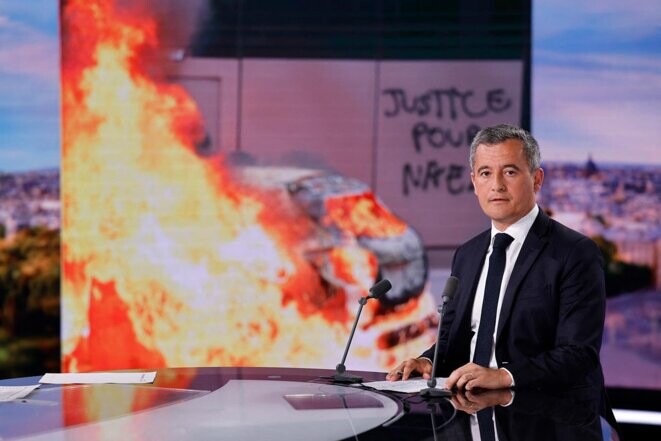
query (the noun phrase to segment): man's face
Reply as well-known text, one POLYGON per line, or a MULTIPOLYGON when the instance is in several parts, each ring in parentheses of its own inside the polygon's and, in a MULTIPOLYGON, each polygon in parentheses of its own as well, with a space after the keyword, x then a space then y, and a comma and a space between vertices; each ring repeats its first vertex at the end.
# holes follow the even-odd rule
POLYGON ((474 166, 471 176, 475 193, 482 209, 485 213, 491 219, 498 230, 503 231, 528 213, 533 207, 535 203, 535 194, 541 187, 544 174, 541 168, 531 173, 523 148, 522 141, 512 139, 499 144, 491 145, 479 144, 474 155, 474 166))

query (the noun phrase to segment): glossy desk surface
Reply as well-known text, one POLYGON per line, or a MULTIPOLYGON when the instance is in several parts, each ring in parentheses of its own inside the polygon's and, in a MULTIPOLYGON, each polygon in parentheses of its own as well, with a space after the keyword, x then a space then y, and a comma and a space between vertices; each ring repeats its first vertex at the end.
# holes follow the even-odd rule
MULTIPOLYGON (((43 385, 24 399, 0 403, 0 440, 26 439, 33 440, 234 440, 268 441, 273 440, 414 440, 471 439, 471 419, 467 401, 455 398, 454 404, 445 397, 429 403, 417 395, 377 392, 358 385, 348 386, 332 384, 329 378, 334 372, 330 370, 279 368, 168 368, 158 370, 155 383, 146 385, 43 385)), ((609 430, 593 409, 593 403, 562 394, 552 396, 517 390, 512 406, 494 406, 500 440, 534 439, 563 440, 594 440, 609 439, 609 430)), ((0 386, 37 384, 39 377, 0 380, 0 386)), ((361 372, 364 381, 384 380, 385 373, 361 372)))

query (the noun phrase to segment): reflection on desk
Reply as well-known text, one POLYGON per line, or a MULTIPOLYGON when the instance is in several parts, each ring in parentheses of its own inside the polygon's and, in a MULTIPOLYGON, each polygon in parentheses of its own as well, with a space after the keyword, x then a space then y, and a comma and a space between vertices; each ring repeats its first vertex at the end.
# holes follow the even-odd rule
MULTIPOLYGON (((586 441, 617 440, 617 433, 598 415, 599 403, 597 399, 584 397, 572 392, 563 392, 555 394, 529 390, 517 390, 514 394, 514 398, 509 406, 494 406, 494 417, 499 440, 586 441)), ((477 426, 477 418, 471 418, 471 414, 480 409, 478 407, 472 412, 458 412, 451 422, 440 432, 443 439, 472 440, 471 433, 479 433, 477 426)), ((486 391, 486 395, 499 393, 497 391, 486 391)))
MULTIPOLYGON (((454 408, 450 400, 426 401, 417 395, 374 391, 358 386, 333 385, 329 380, 332 370, 273 368, 171 368, 159 370, 154 385, 94 385, 42 386, 25 399, 0 404, 0 440, 117 440, 248 440, 255 441, 282 440, 359 440, 401 440, 470 439, 470 416, 454 408)), ((517 391, 514 401, 510 407, 496 407, 496 417, 502 427, 500 441, 521 439, 580 440, 602 439, 600 421, 590 404, 581 400, 567 401, 561 396, 548 396, 517 391)), ((35 377, 0 381, 0 385, 28 384, 39 379, 35 377)), ((360 372, 365 381, 383 380, 384 373, 360 372)))

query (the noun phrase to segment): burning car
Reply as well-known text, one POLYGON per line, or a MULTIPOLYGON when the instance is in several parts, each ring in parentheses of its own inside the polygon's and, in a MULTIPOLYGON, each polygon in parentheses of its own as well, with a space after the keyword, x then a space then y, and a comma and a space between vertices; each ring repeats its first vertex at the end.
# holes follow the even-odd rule
POLYGON ((326 250, 355 243, 377 256, 377 274, 372 283, 383 278, 391 280, 393 287, 380 301, 385 308, 391 308, 404 303, 422 294, 427 280, 427 260, 421 239, 413 229, 391 213, 373 193, 366 184, 354 179, 335 174, 319 173, 297 179, 287 184, 287 189, 293 200, 319 227, 319 235, 318 248, 308 251, 324 279, 332 284, 336 278, 328 264, 328 259, 317 259, 313 257, 326 250))

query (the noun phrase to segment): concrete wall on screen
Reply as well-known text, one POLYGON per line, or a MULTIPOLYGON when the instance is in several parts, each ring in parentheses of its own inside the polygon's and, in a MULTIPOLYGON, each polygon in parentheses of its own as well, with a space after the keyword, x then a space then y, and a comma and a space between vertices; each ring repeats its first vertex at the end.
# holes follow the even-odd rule
POLYGON ((523 65, 520 61, 392 61, 246 59, 241 61, 191 58, 173 65, 171 78, 188 89, 198 102, 218 100, 217 104, 199 106, 211 127, 212 142, 220 152, 240 152, 253 156, 260 164, 305 165, 335 171, 368 183, 388 207, 407 221, 421 234, 427 247, 453 248, 488 225, 473 196, 468 159, 470 139, 479 128, 498 123, 519 123, 521 115, 523 65), (201 83, 214 76, 221 90, 201 94, 191 87, 197 77, 201 83))

